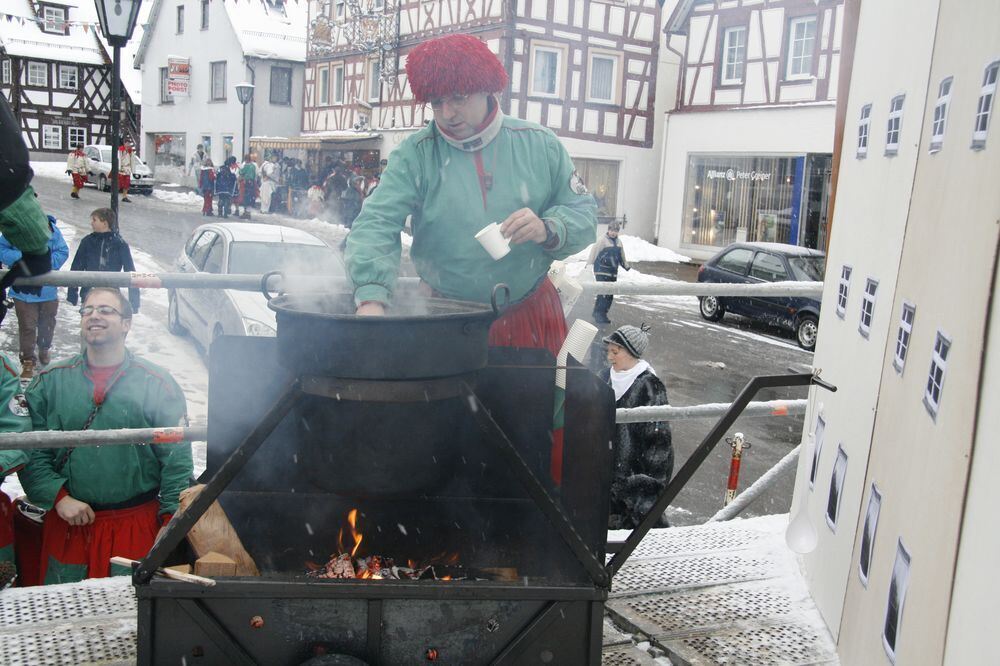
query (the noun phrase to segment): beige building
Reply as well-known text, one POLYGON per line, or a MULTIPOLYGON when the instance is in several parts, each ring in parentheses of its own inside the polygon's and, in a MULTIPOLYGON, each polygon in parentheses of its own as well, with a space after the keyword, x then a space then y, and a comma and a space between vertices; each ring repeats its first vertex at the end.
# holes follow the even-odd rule
POLYGON ((814 364, 839 389, 837 393, 812 393, 792 512, 806 508, 819 535, 818 547, 802 560, 811 592, 835 639, 844 664, 984 663, 1000 593, 989 561, 999 542, 988 494, 998 456, 992 437, 997 424, 999 351, 994 302, 1000 218, 1000 139, 993 121, 1000 54, 1000 4, 989 0, 959 2, 885 0, 861 3, 819 339, 814 364))

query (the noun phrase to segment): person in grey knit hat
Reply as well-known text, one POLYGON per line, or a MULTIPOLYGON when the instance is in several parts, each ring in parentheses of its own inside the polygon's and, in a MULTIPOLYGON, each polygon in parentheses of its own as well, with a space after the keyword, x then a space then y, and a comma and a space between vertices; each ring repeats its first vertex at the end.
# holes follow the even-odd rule
MULTIPOLYGON (((637 527, 652 507, 672 476, 674 456, 670 423, 660 421, 624 424, 617 424, 614 446, 614 461, 609 522, 609 529, 631 529, 637 527)), ((640 326, 624 325, 602 339, 607 345, 607 359, 611 366, 599 374, 613 389, 617 408, 665 405, 669 404, 666 388, 653 369, 642 357, 649 345, 649 327, 644 323, 640 326)), ((662 515, 655 526, 669 526, 662 515)))

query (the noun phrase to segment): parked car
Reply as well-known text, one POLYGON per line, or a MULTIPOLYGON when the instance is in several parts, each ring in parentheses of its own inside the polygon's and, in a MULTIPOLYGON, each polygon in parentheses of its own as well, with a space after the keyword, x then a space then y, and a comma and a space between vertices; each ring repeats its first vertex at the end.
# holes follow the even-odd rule
MULTIPOLYGON (((343 277, 346 273, 340 256, 320 239, 302 230, 278 225, 243 223, 212 223, 199 226, 190 236, 175 263, 177 272, 217 274, 261 274, 278 269, 302 275, 329 275, 343 277)), ((209 289, 171 289, 168 293, 168 330, 177 335, 188 333, 205 351, 219 335, 276 336, 275 313, 267 307, 263 293, 256 291, 209 289)))
MULTIPOLYGON (((732 283, 751 284, 765 282, 796 281, 822 281, 825 269, 825 254, 820 251, 803 247, 777 243, 747 242, 731 244, 707 261, 698 271, 698 281, 709 283, 732 283)), ((805 297, 699 297, 701 316, 710 321, 719 321, 728 312, 771 324, 794 333, 800 346, 808 351, 815 348, 821 303, 817 299, 805 297)))
MULTIPOLYGON (((100 191, 110 191, 110 180, 112 151, 110 146, 93 144, 84 147, 84 152, 88 162, 89 182, 97 186, 100 191)), ((152 193, 154 180, 152 172, 149 168, 138 156, 134 154, 134 166, 130 191, 148 195, 152 193)))

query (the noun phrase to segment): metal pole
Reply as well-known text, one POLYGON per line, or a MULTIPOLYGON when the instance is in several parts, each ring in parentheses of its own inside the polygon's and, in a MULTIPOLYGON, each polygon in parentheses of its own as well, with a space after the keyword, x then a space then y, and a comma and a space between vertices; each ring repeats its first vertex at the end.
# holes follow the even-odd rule
POLYGON ((731 503, 712 516, 707 522, 725 521, 734 518, 745 509, 786 472, 794 469, 802 446, 798 445, 781 459, 775 465, 735 498, 731 503))
POLYGON ((111 166, 109 177, 111 181, 111 189, 110 208, 114 212, 116 221, 118 217, 118 196, 119 192, 118 177, 119 162, 118 157, 118 150, 120 143, 119 135, 120 131, 120 46, 113 45, 113 67, 111 97, 111 166))
POLYGON ((731 461, 730 472, 727 484, 727 489, 724 501, 724 507, 729 505, 735 497, 738 484, 743 448, 749 448, 750 444, 745 442, 743 433, 736 432, 731 443, 733 451, 731 461))
POLYGON ((207 425, 194 425, 185 427, 171 427, 101 430, 67 431, 40 431, 0 434, 0 451, 4 450, 102 446, 136 444, 165 444, 207 440, 207 425))
MULTIPOLYGON (((656 421, 670 421, 717 418, 725 414, 732 403, 707 403, 707 404, 684 406, 654 406, 616 409, 616 423, 636 423, 656 421)), ((748 404, 740 417, 791 416, 803 416, 806 412, 809 400, 803 399, 755 401, 748 404)))
POLYGON ((236 157, 242 165, 243 156, 247 154, 246 139, 246 103, 241 101, 242 109, 242 125, 241 154, 236 157))

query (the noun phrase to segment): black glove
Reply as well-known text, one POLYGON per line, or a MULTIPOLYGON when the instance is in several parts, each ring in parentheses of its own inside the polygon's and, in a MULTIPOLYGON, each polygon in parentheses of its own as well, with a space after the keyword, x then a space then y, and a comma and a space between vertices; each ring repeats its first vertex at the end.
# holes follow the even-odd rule
POLYGON ((72 175, 72 171, 70 170, 66 170, 66 174, 68 175, 72 175))
MULTIPOLYGON (((22 254, 21 259, 14 263, 0 281, 0 289, 6 289, 19 277, 29 277, 41 275, 51 271, 51 251, 47 249, 43 254, 22 254)), ((22 293, 39 296, 42 287, 36 286, 19 286, 16 290, 22 293)))

